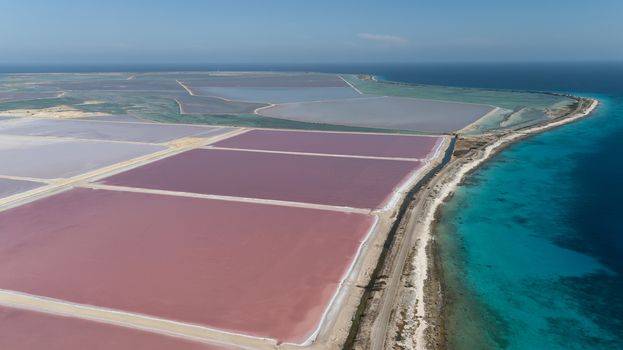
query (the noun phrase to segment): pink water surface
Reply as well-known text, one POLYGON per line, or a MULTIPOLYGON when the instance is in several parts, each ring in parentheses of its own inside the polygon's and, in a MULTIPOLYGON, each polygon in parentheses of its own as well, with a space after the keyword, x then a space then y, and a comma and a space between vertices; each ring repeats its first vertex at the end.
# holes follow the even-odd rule
POLYGON ((406 135, 372 134, 312 132, 265 130, 252 130, 243 134, 217 142, 214 146, 241 149, 249 149, 279 151, 366 156, 408 158, 425 158, 433 152, 441 137, 406 135))
POLYGON ((205 344, 153 333, 84 320, 4 307, 0 307, 0 349, 7 350, 133 350, 141 349, 158 350, 225 350, 226 347, 205 344))
POLYGON ((75 189, 0 213, 0 288, 87 304, 135 312, 247 334, 294 342, 302 342, 313 332, 373 222, 372 216, 330 211, 117 191, 75 189))
POLYGON ((377 208, 382 207, 394 190, 413 172, 421 167, 422 163, 417 161, 369 159, 282 154, 227 150, 212 150, 196 149, 137 168, 128 171, 103 180, 105 184, 196 193, 279 200, 361 208, 377 208))

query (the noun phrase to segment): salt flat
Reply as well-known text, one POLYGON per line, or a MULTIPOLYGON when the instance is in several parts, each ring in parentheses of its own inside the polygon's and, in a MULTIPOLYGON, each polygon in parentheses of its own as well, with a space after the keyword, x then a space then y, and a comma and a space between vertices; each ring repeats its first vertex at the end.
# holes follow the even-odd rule
POLYGON ((182 125, 166 125, 154 123, 123 123, 100 121, 96 119, 78 120, 57 120, 45 119, 18 118, 0 122, 0 135, 31 136, 48 136, 110 141, 126 141, 150 143, 161 143, 184 137, 203 137, 212 136, 231 130, 226 128, 182 125))
POLYGON ((110 142, 66 140, 16 136, 0 135, 0 175, 18 176, 49 179, 70 177, 94 170, 123 161, 165 149, 163 146, 142 144, 126 144, 110 142))
POLYGON ((344 99, 325 101, 290 103, 286 103, 261 109, 257 112, 263 116, 315 123, 335 124, 339 125, 416 131, 436 133, 452 132, 462 129, 496 108, 486 105, 418 99, 413 98, 380 96, 382 97, 375 97, 344 99))

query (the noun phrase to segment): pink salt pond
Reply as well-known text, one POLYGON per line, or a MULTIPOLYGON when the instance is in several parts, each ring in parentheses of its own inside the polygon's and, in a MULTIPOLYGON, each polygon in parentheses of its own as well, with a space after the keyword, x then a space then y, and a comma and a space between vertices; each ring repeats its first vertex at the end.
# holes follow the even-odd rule
POLYGON ((312 132, 267 130, 252 130, 242 134, 217 142, 213 146, 226 148, 292 152, 380 157, 401 158, 413 158, 420 159, 429 157, 435 152, 442 139, 438 136, 404 135, 350 133, 312 132))
POLYGON ((382 208, 395 189, 422 166, 422 162, 398 160, 282 154, 233 150, 205 149, 195 149, 104 179, 104 184, 153 189, 239 197, 277 200, 359 208, 382 208))
MULTIPOLYGON (((373 216, 322 210, 107 190, 75 189, 18 207, 0 212, 0 288, 79 303, 139 313, 239 333, 298 343, 304 342, 315 330, 355 257, 362 242, 373 225, 373 216)), ((7 327, 19 327, 6 322, 7 327)))
POLYGON ((13 350, 132 350, 140 349, 159 350, 224 350, 233 348, 188 341, 183 339, 100 323, 84 320, 4 307, 0 307, 0 349, 13 350))

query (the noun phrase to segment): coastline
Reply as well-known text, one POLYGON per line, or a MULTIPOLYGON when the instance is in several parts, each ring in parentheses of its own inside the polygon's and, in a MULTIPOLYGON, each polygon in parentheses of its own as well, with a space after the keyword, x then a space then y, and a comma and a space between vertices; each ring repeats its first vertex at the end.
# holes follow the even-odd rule
MULTIPOLYGON (((331 303, 340 304, 340 310, 330 313, 326 310, 323 320, 310 339, 311 347, 320 348, 326 345, 339 346, 352 318, 351 311, 358 308, 361 290, 383 290, 385 284, 393 283, 398 290, 394 297, 383 296, 391 306, 385 315, 388 321, 383 325, 377 325, 378 319, 369 329, 383 329, 375 332, 383 338, 372 336, 372 348, 379 349, 392 346, 394 341, 404 342, 407 334, 412 341, 410 345, 405 343, 404 348, 444 348, 444 331, 443 315, 444 300, 442 280, 443 272, 438 262, 440 258, 435 241, 435 231, 441 206, 456 190, 468 174, 477 169, 505 148, 525 138, 574 121, 590 114, 600 104, 597 100, 566 95, 575 100, 569 109, 540 123, 515 130, 499 130, 481 135, 452 135, 452 142, 443 161, 444 167, 440 167, 431 172, 417 172, 404 186, 399 188, 384 209, 395 208, 383 214, 383 226, 378 231, 397 231, 396 239, 388 244, 387 250, 400 249, 408 253, 403 257, 388 257, 401 263, 396 279, 388 277, 383 270, 377 278, 372 278, 369 287, 357 283, 365 280, 371 270, 393 262, 373 258, 383 249, 382 234, 359 247, 369 251, 362 260, 357 271, 352 271, 353 279, 339 284, 350 284, 351 293, 345 298, 335 297, 331 303), (406 310, 404 314, 397 314, 402 309, 393 307, 403 301, 406 310), (401 317, 402 327, 394 328, 396 317, 401 317), (311 339, 320 334, 321 343, 311 339), (405 209, 404 217, 396 213, 405 209), (407 293, 401 290, 406 287, 407 293), (458 147, 454 147, 456 140, 458 147)), ((286 349, 297 345, 284 343, 279 345, 286 349)), ((434 159, 438 157, 440 148, 436 148, 434 159)), ((187 141, 172 146, 187 146, 187 141)), ((322 132, 314 130, 304 130, 304 132, 322 132)), ((450 140, 451 136, 445 136, 444 140, 450 140)))
POLYGON ((431 179, 414 197, 411 204, 411 212, 419 214, 404 218, 409 221, 401 224, 406 226, 405 234, 413 237, 414 245, 403 272, 402 289, 398 298, 394 301, 395 307, 392 322, 381 344, 395 344, 394 348, 415 349, 445 349, 444 306, 443 284, 441 267, 438 262, 439 256, 436 251, 435 234, 435 225, 441 207, 468 175, 505 148, 527 137, 570 123, 587 116, 599 105, 599 100, 573 96, 578 102, 577 108, 566 115, 535 125, 521 129, 508 131, 503 133, 474 136, 459 136, 452 160, 431 179))
MULTIPOLYGON (((426 267, 426 275, 420 281, 423 298, 421 303, 422 320, 416 329, 416 349, 446 349, 443 307, 444 303, 444 287, 442 278, 443 272, 438 261, 440 257, 437 251, 435 240, 435 227, 441 207, 468 175, 490 160, 506 148, 528 137, 574 122, 591 114, 599 106, 599 101, 591 98, 582 98, 573 96, 579 103, 578 108, 566 116, 560 117, 545 123, 509 132, 493 142, 487 142, 487 144, 455 160, 459 162, 449 164, 447 168, 439 174, 434 189, 437 193, 425 215, 425 224, 421 229, 421 239, 427 243, 423 247, 426 267)), ((416 235, 420 236, 417 231, 416 235)))

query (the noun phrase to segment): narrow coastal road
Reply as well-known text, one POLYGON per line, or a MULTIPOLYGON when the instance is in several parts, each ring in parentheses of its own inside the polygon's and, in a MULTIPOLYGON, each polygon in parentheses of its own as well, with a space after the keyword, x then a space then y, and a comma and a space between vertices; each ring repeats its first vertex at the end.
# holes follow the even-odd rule
MULTIPOLYGON (((386 285, 378 309, 378 315, 373 324, 370 336, 371 350, 385 350, 385 342, 390 324, 392 315, 396 304, 402 281, 401 277, 408 259, 410 251, 414 246, 418 239, 416 227, 420 223, 421 215, 426 210, 427 198, 430 194, 431 190, 435 185, 435 180, 440 177, 444 177, 439 174, 432 179, 430 183, 423 187, 415 197, 413 208, 410 209, 405 219, 407 223, 404 229, 404 235, 397 253, 393 260, 391 271, 388 276, 386 285)), ((420 242, 424 244, 427 242, 420 242)))
MULTIPOLYGON (((398 301, 404 268, 409 261, 411 250, 416 246, 418 254, 426 254, 426 246, 428 239, 425 235, 427 223, 434 213, 429 213, 431 209, 431 196, 436 196, 438 184, 446 180, 447 174, 453 166, 449 158, 456 146, 452 142, 445 151, 438 169, 432 169, 427 183, 424 183, 413 198, 410 204, 411 208, 407 210, 400 224, 403 234, 401 239, 393 243, 400 246, 391 249, 398 249, 395 255, 386 262, 390 264, 391 268, 387 278, 385 288, 377 309, 378 314, 373 323, 370 333, 370 348, 374 350, 384 350, 386 346, 386 341, 390 327, 392 317, 398 301)), ((416 315, 419 319, 424 316, 423 302, 419 301, 416 315)), ((417 297, 421 299, 423 292, 423 283, 419 288, 417 297)), ((423 266, 423 270, 416 273, 426 274, 427 266, 423 266)), ((418 348, 422 347, 417 343, 418 348)))
MULTIPOLYGON (((380 301, 378 315, 373 324, 370 337, 371 349, 376 350, 383 350, 384 348, 391 317, 395 302, 398 295, 402 272, 404 268, 411 245, 412 237, 411 230, 405 232, 405 236, 401 242, 398 253, 395 257, 393 267, 387 279, 387 283, 385 287, 383 296, 380 301)), ((411 211, 409 221, 414 216, 411 211)))

